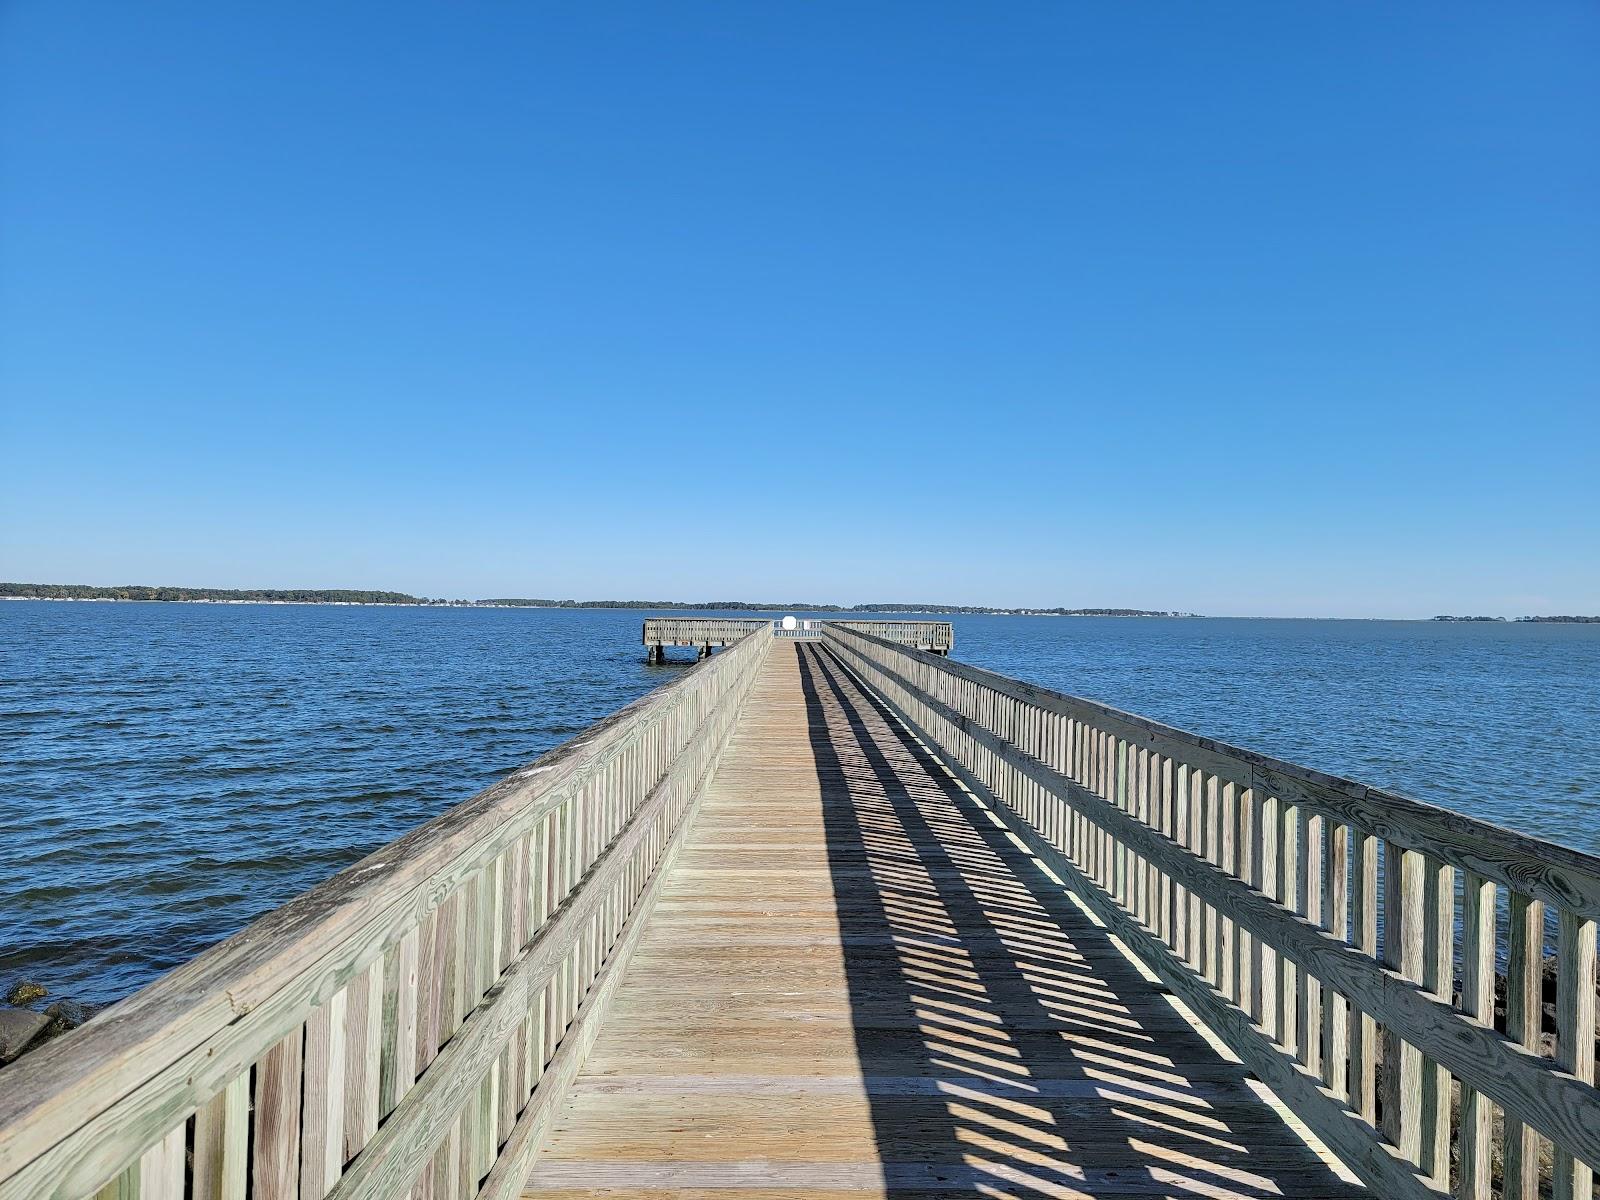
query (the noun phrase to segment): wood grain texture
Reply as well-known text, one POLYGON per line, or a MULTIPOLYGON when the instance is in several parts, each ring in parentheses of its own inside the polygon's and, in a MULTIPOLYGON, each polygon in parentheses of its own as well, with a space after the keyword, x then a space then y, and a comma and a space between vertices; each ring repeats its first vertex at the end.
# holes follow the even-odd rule
POLYGON ((302 1081, 303 1031, 297 1030, 271 1049, 256 1066, 253 1103, 255 1118, 251 1153, 250 1194, 254 1200, 296 1200, 298 1195, 302 1081))
MULTIPOLYGON (((1463 924, 1464 930, 1461 1007, 1464 1012, 1484 1025, 1492 1025, 1494 1014, 1496 888, 1493 882, 1471 874, 1465 879, 1463 924)), ((1458 1192, 1459 1200, 1488 1200, 1492 1184, 1492 1102, 1470 1085, 1463 1085, 1461 1092, 1460 1162, 1458 1192)))
POLYGON ((238 1075, 222 1091, 195 1114, 192 1200, 245 1200, 248 1175, 248 1148, 250 1113, 250 1079, 248 1075, 238 1075))

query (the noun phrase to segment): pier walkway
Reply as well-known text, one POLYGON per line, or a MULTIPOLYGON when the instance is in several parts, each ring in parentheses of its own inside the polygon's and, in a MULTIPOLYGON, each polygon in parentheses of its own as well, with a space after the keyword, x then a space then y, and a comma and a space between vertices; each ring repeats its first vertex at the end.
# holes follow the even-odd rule
POLYGON ((823 1196, 1339 1196, 1354 1194, 1255 1091, 1242 1068, 1213 1047, 938 764, 817 644, 777 644, 765 664, 595 1045, 525 1190, 541 1200, 631 1196, 766 1200, 823 1196))
POLYGON ((749 621, 716 653, 707 626, 688 630, 706 655, 654 691, 0 1072, 0 1200, 775 1200, 1090 1197, 1591 1200, 1600 1152, 1600 1091, 1595 1088, 1600 859, 1454 812, 957 662, 937 623, 749 621))

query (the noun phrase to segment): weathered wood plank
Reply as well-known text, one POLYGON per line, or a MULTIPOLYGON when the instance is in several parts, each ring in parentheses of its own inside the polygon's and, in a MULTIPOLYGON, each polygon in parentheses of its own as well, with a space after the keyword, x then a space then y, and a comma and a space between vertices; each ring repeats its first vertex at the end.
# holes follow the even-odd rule
POLYGON ((230 1081, 223 1090, 195 1114, 192 1181, 193 1200, 245 1200, 247 1189, 250 1110, 250 1076, 241 1073, 230 1081))
POLYGON ((251 1155, 250 1192, 253 1200, 297 1200, 298 1193, 303 1051, 304 1043, 303 1030, 297 1030, 271 1049, 256 1066, 253 1104, 255 1116, 251 1155))
POLYGON ((185 1182, 186 1128, 180 1124, 142 1155, 139 1163, 140 1200, 184 1200, 185 1182))
MULTIPOLYGON (((1564 911, 1560 915, 1558 941, 1557 1020, 1557 1062, 1583 1082, 1592 1083, 1595 1077, 1597 923, 1564 911)), ((1575 1159, 1571 1152, 1558 1143, 1555 1149, 1554 1176, 1554 1200, 1588 1200, 1594 1191, 1593 1168, 1575 1159)))
MULTIPOLYGON (((1486 1026, 1492 1026, 1494 1015, 1496 884, 1480 876, 1468 874, 1464 887, 1462 1011, 1486 1026)), ((1460 1200, 1488 1200, 1491 1191, 1493 1102, 1466 1083, 1461 1090, 1460 1170, 1457 1194, 1460 1200)))
MULTIPOLYGON (((1539 1049, 1542 1018, 1541 990, 1544 937, 1544 904, 1528 895, 1513 891, 1509 897, 1507 988, 1507 1034, 1532 1053, 1539 1049)), ((1504 1191, 1506 1200, 1537 1200, 1538 1194, 1539 1135, 1508 1108, 1503 1128, 1504 1191)), ((1495 1096, 1491 1089, 1479 1090, 1495 1096)))
POLYGON ((300 1200, 323 1200, 341 1172, 343 1166, 345 1097, 344 1088, 347 1076, 346 1044, 348 1011, 347 991, 342 989, 309 1016, 305 1034, 300 1200))

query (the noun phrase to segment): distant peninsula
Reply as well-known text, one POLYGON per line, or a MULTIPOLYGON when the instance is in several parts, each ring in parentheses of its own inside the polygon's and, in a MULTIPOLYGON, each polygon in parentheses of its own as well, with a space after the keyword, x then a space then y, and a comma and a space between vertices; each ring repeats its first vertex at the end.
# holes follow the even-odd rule
MULTIPOLYGON (((1539 616, 1523 616, 1512 619, 1515 623, 1600 623, 1600 616, 1560 615, 1541 615, 1539 616)), ((1462 623, 1493 622, 1505 623, 1509 619, 1504 617, 1439 615, 1432 618, 1433 621, 1462 623)))
POLYGON ((584 609, 626 609, 683 611, 867 613, 1155 617, 1193 617, 1192 613, 1124 608, 1015 608, 930 604, 885 603, 845 606, 809 603, 763 603, 739 601, 588 600, 584 601, 528 598, 492 598, 476 600, 433 599, 395 591, 336 589, 234 589, 131 585, 105 587, 77 584, 0 583, 0 599, 96 601, 148 601, 190 603, 251 603, 584 609))

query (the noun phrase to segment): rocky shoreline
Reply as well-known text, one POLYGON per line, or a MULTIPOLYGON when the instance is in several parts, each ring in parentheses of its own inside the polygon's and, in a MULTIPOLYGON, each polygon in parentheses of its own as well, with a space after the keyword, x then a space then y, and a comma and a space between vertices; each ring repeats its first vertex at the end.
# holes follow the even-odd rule
POLYGON ((97 1011, 86 1004, 66 998, 55 1000, 41 1009, 37 1005, 50 997, 49 989, 36 982, 24 980, 12 986, 6 993, 0 1007, 0 1067, 10 1063, 22 1055, 81 1025, 97 1011))

